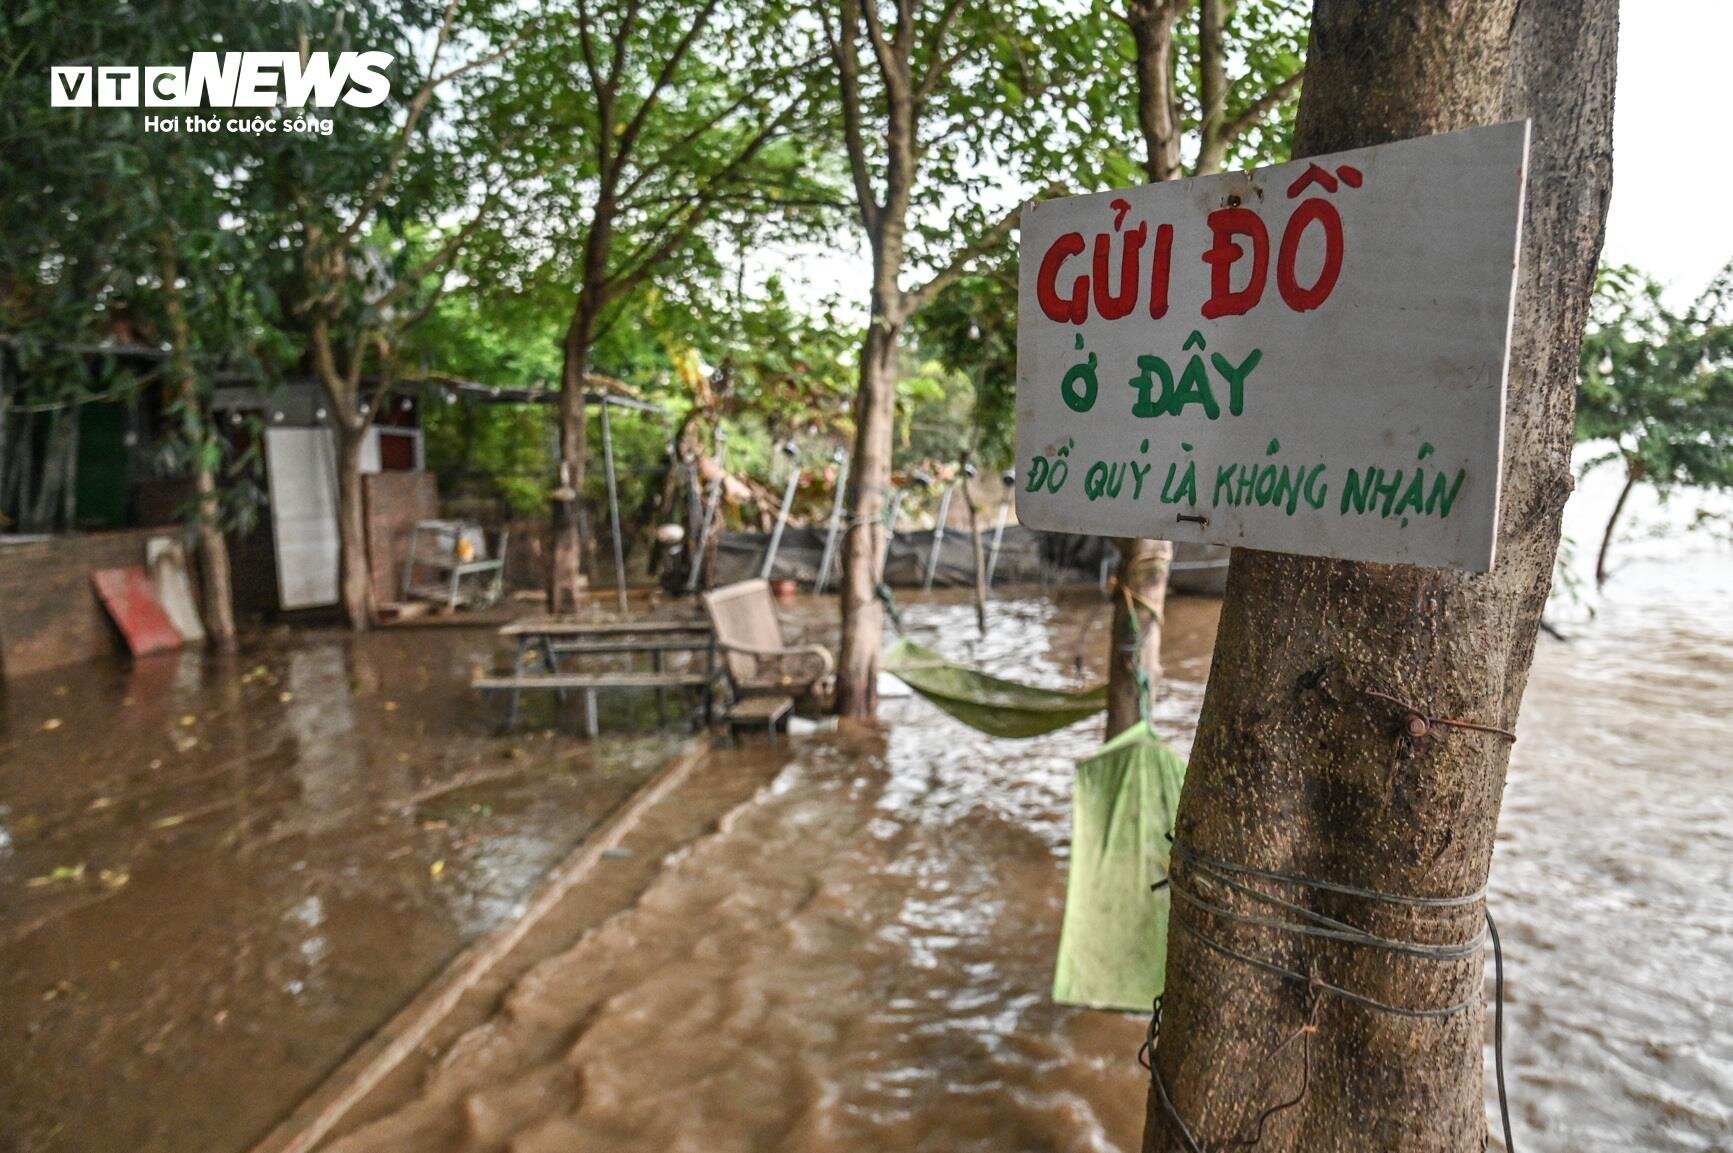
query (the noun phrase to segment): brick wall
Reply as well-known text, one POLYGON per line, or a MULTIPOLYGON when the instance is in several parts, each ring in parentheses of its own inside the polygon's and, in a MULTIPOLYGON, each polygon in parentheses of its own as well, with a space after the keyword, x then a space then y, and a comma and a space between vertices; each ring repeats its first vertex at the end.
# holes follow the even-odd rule
POLYGON ((375 603, 384 604, 401 600, 401 574, 413 527, 418 521, 437 517, 439 504, 434 473, 424 472, 390 471, 363 476, 368 553, 375 603))
MULTIPOLYGON (((21 543, 0 542, 0 676, 14 676, 126 651, 124 643, 96 596, 89 574, 92 570, 145 564, 146 541, 153 536, 177 536, 179 528, 150 528, 101 533, 58 536, 21 543)), ((197 572, 189 572, 189 579, 197 581, 197 572)))

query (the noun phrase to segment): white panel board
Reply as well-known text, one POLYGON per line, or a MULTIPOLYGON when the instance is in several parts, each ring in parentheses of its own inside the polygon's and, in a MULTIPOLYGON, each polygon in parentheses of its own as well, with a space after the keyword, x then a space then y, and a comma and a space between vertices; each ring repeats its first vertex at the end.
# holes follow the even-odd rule
POLYGON ((322 428, 266 428, 265 443, 280 604, 284 610, 333 605, 338 602, 340 540, 338 528, 337 487, 334 440, 330 429, 322 428))
POLYGON ((1021 224, 1018 392, 1018 517, 1032 527, 1068 532, 1205 542, 1349 559, 1485 570, 1493 561, 1499 493, 1505 385, 1529 126, 1518 122, 1314 158, 1258 170, 1054 200, 1025 207, 1021 224))

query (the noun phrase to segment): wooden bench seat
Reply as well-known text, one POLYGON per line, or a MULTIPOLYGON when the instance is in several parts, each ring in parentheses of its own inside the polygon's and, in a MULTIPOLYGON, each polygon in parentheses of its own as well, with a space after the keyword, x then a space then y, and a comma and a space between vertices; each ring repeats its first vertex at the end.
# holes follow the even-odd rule
POLYGON ((794 700, 790 696, 751 696, 738 701, 728 710, 725 719, 732 733, 742 727, 763 727, 774 742, 778 726, 793 710, 794 700))

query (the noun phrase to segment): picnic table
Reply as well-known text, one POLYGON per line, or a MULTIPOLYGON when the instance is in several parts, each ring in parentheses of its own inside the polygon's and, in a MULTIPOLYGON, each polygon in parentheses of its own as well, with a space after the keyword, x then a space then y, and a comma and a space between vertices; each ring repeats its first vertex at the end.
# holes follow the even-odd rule
POLYGON ((655 689, 660 703, 668 689, 700 692, 704 721, 709 722, 713 710, 715 685, 721 674, 713 629, 707 618, 586 621, 567 618, 532 618, 510 623, 498 631, 516 644, 511 672, 478 678, 471 685, 482 691, 510 693, 506 728, 516 727, 521 692, 528 690, 553 690, 562 701, 569 690, 583 693, 586 736, 595 737, 598 729, 597 694, 602 689, 655 689), (648 667, 597 670, 586 658, 623 655, 648 657, 648 667), (669 654, 687 654, 679 668, 668 668, 669 654))

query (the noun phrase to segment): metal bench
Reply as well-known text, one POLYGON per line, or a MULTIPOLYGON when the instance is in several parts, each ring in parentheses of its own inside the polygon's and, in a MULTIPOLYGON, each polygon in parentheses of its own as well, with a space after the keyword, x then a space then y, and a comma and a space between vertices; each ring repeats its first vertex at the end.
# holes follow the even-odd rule
POLYGON ((534 673, 490 675, 475 679, 470 686, 481 691, 510 693, 506 729, 516 728, 520 694, 525 690, 554 690, 562 699, 566 691, 583 692, 585 709, 585 734, 592 739, 598 732, 597 691, 604 689, 701 689, 705 697, 705 711, 708 715, 715 676, 707 672, 620 671, 588 674, 568 673, 534 673))

